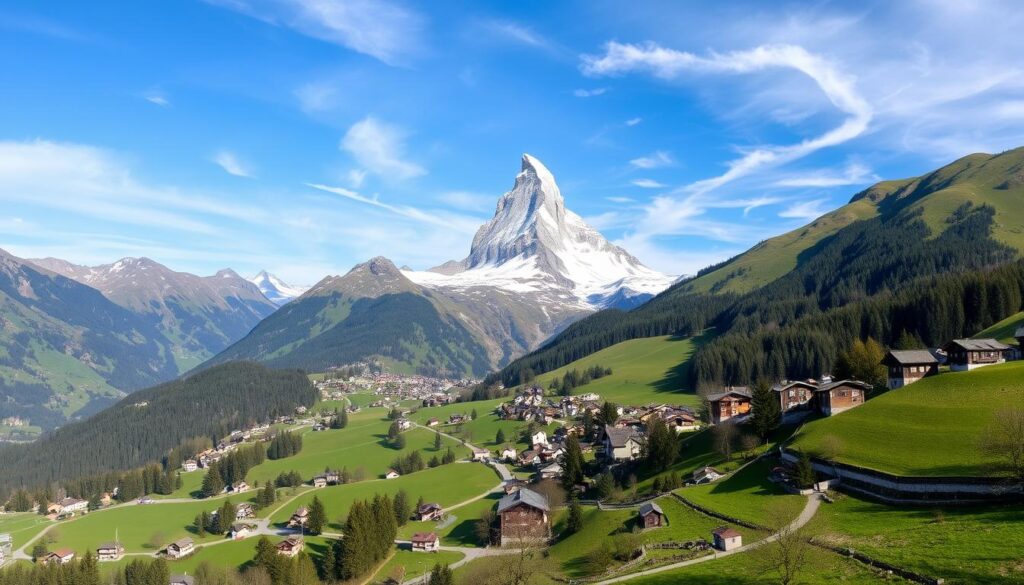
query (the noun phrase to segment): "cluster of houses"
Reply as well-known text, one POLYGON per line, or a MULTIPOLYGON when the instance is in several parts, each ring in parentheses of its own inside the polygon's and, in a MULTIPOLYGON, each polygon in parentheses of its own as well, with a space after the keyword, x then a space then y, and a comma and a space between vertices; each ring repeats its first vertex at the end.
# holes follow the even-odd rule
POLYGON ((991 338, 975 339, 958 339, 950 341, 941 348, 930 350, 893 350, 888 353, 882 363, 887 367, 887 384, 890 389, 897 389, 929 376, 937 374, 941 365, 947 365, 952 372, 970 371, 982 367, 1022 359, 1021 349, 1024 345, 1024 324, 1014 332, 1019 345, 1011 346, 991 338))
POLYGON ((320 392, 324 400, 337 400, 352 392, 369 391, 380 397, 370 406, 385 406, 405 400, 420 400, 424 406, 436 406, 455 402, 463 390, 474 385, 477 380, 436 378, 427 376, 394 374, 382 371, 370 371, 370 368, 361 368, 363 372, 346 379, 332 378, 315 382, 315 386, 320 392))

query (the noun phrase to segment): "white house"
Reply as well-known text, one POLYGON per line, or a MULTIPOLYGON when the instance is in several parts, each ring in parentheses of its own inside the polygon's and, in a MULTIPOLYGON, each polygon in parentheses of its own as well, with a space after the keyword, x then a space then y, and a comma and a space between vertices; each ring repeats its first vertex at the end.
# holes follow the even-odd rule
POLYGON ((183 471, 188 472, 192 472, 198 470, 198 464, 196 460, 192 459, 188 459, 183 462, 182 467, 183 471))
POLYGON ((712 467, 708 466, 698 469, 693 472, 693 482, 697 484, 709 483, 717 480, 722 477, 722 473, 712 467))
POLYGON ((432 532, 427 533, 417 533, 413 535, 411 542, 413 551, 426 552, 435 552, 439 550, 440 544, 439 538, 436 533, 432 532))
POLYGON ((548 446, 548 441, 547 436, 545 431, 536 431, 531 437, 531 445, 535 446, 539 445, 544 447, 548 446))
POLYGON ((176 559, 184 557, 192 553, 195 549, 193 540, 187 537, 174 542, 167 546, 166 550, 167 558, 176 559))
POLYGON ((639 435, 631 428, 619 428, 606 425, 604 431, 604 451, 606 459, 617 461, 632 460, 636 459, 641 455, 642 447, 639 435))
POLYGON ((396 479, 401 476, 398 472, 393 469, 389 469, 386 473, 385 475, 385 479, 396 479))
POLYGON ((742 536, 739 532, 732 528, 723 526, 717 529, 712 532, 715 547, 722 551, 730 551, 742 547, 742 536))

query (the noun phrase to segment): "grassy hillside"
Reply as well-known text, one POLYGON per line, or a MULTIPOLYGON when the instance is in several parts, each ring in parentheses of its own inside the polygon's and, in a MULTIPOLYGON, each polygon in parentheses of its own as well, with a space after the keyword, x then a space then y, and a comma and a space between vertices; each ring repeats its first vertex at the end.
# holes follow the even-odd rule
POLYGON ((548 373, 538 376, 536 383, 545 389, 555 377, 561 378, 566 372, 576 369, 581 372, 594 365, 612 369, 612 374, 593 381, 574 390, 575 394, 594 392, 601 395, 604 399, 621 404, 639 405, 660 402, 695 406, 699 402, 693 390, 687 387, 689 359, 695 350, 712 335, 708 333, 701 336, 689 338, 663 336, 630 340, 609 347, 548 373))
POLYGON ((1024 311, 1015 314, 981 331, 972 337, 977 338, 993 338, 1005 343, 1011 344, 1015 344, 1016 340, 1014 336, 1017 328, 1024 324, 1024 311))
POLYGON ((874 398, 862 406, 838 415, 806 424, 792 446, 819 455, 832 436, 839 444, 837 460, 895 474, 929 476, 989 476, 997 473, 993 467, 997 462, 983 455, 977 446, 983 431, 990 423, 995 412, 1004 406, 1024 404, 1024 362, 1013 362, 964 373, 944 373, 874 398))

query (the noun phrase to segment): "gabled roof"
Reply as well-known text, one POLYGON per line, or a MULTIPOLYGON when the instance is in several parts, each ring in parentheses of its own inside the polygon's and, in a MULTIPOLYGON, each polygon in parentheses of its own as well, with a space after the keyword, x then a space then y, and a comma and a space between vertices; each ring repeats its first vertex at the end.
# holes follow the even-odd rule
POLYGON ((863 390, 871 390, 871 384, 857 380, 841 380, 819 385, 816 390, 819 392, 827 392, 841 386, 856 386, 863 390))
POLYGON ((646 516, 652 513, 656 513, 664 517, 664 513, 658 504, 653 502, 646 502, 640 506, 639 511, 640 516, 646 516))
POLYGON ((782 392, 796 386, 801 386, 812 390, 816 389, 817 385, 813 383, 801 380, 799 381, 788 381, 775 384, 772 389, 777 392, 782 392))
POLYGON ((194 541, 190 538, 186 537, 176 541, 170 545, 179 548, 184 548, 188 546, 192 546, 194 541))
POLYGON ((420 542, 423 543, 428 543, 433 542, 438 540, 437 534, 433 532, 429 532, 425 533, 415 533, 410 540, 414 543, 420 542))
POLYGON ((724 538, 732 538, 742 536, 741 533, 730 527, 722 526, 712 531, 712 534, 724 538))
POLYGON ((545 511, 549 511, 550 507, 545 497, 531 490, 522 488, 511 494, 504 496, 499 502, 497 510, 499 514, 517 505, 522 504, 545 511))
POLYGON ((950 341, 946 347, 957 346, 968 351, 1004 351, 1010 347, 994 339, 989 338, 987 339, 959 339, 950 341))
POLYGON ((730 387, 721 393, 711 394, 707 396, 707 400, 712 402, 717 401, 729 396, 740 397, 749 399, 752 397, 748 387, 730 387))
POLYGON ((605 425, 605 432, 608 439, 613 448, 618 448, 625 447, 630 438, 636 440, 636 431, 628 427, 624 428, 613 427, 609 425, 605 425))
POLYGON ((894 362, 903 365, 928 364, 936 364, 939 362, 929 350, 891 350, 882 363, 894 362))

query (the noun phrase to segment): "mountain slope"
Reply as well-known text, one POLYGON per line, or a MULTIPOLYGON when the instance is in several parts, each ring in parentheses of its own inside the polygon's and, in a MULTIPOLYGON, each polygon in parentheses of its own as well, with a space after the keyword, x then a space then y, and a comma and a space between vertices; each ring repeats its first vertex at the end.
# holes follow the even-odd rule
POLYGON ((72 415, 89 413, 112 403, 128 391, 155 384, 174 377, 179 372, 172 357, 170 345, 152 322, 112 302, 95 289, 0 251, 0 418, 16 415, 30 420, 35 425, 50 429, 72 415))
POLYGON ((520 171, 511 190, 500 198, 494 217, 476 232, 468 257, 461 261, 450 261, 426 272, 406 272, 409 278, 423 285, 458 290, 483 286, 497 288, 534 296, 538 302, 559 306, 572 303, 585 310, 637 304, 670 286, 673 278, 650 269, 623 249, 610 243, 579 216, 566 208, 564 200, 551 172, 536 158, 524 153, 520 171))
POLYGON ((238 359, 253 359, 275 367, 299 367, 314 371, 370 358, 381 359, 397 369, 457 376, 483 374, 490 366, 487 348, 431 293, 409 280, 387 259, 376 258, 355 267, 343 277, 328 277, 260 323, 250 334, 213 359, 210 365, 238 359))
POLYGON ((180 371, 185 371, 218 353, 248 333, 257 323, 275 310, 277 306, 266 298, 257 286, 228 269, 222 270, 213 276, 205 277, 174 271, 148 258, 125 258, 111 264, 92 267, 78 266, 59 259, 47 258, 31 261, 37 265, 97 289, 110 300, 141 316, 155 325, 171 343, 180 371))
POLYGON ((691 383, 698 386, 748 382, 759 376, 800 378, 828 373, 837 355, 855 337, 872 336, 891 344, 906 331, 932 345, 951 335, 968 335, 1020 310, 1020 293, 1010 276, 984 296, 999 302, 969 303, 971 288, 986 280, 985 271, 1020 257, 1024 241, 1024 148, 995 155, 971 155, 918 178, 879 184, 854 196, 849 205, 809 225, 758 246, 732 260, 676 285, 631 313, 602 312, 576 323, 543 348, 508 366, 497 377, 507 385, 518 383, 521 371, 544 372, 626 339, 663 334, 691 334, 713 324, 721 335, 696 353, 691 383), (916 320, 909 308, 928 297, 934 306, 922 305, 916 320), (935 305, 954 304, 937 316, 935 305), (958 275, 979 270, 970 278, 958 275), (900 293, 896 300, 887 300, 892 293, 900 293), (966 303, 970 310, 952 308, 966 303))
POLYGON ((290 285, 284 282, 276 276, 265 271, 262 271, 249 280, 260 290, 265 297, 277 306, 281 306, 303 294, 306 289, 299 287, 290 285))

